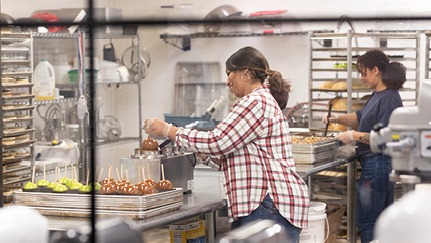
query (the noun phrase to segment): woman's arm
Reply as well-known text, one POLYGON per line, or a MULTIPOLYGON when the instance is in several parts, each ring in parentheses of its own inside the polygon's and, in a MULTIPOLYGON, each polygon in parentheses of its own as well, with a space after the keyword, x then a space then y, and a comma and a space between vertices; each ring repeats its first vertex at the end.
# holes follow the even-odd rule
POLYGON ((338 120, 339 121, 335 122, 345 126, 350 127, 358 126, 357 116, 356 113, 348 113, 350 114, 342 115, 338 116, 338 120))
POLYGON ((348 131, 341 134, 336 137, 336 139, 341 141, 346 144, 347 144, 353 141, 357 141, 366 144, 370 144, 370 133, 360 132, 355 131, 351 130, 353 131, 348 131))

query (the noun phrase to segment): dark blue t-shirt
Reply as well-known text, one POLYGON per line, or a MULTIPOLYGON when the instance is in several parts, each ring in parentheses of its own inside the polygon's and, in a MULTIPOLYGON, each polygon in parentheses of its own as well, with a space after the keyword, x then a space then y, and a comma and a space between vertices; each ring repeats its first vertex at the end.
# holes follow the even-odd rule
MULTIPOLYGON (((400 92, 388 89, 386 89, 379 92, 374 92, 369 100, 362 109, 356 112, 359 126, 357 132, 363 132, 370 133, 374 125, 378 123, 382 123, 387 128, 389 120, 391 114, 395 108, 403 106, 399 93, 400 92)), ((371 152, 369 145, 360 142, 356 142, 357 147, 356 150, 356 157, 362 166, 368 159, 377 156, 377 154, 371 152)))

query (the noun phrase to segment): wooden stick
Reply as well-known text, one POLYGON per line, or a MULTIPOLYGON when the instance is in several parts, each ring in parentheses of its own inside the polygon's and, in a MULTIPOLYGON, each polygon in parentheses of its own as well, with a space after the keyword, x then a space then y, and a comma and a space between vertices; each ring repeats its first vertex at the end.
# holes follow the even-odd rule
POLYGON ((120 167, 121 165, 121 180, 123 180, 123 167, 121 163, 120 167))
POLYGON ((98 178, 97 182, 99 182, 102 175, 103 169, 103 167, 100 172, 100 174, 98 178))
POLYGON ((145 178, 144 168, 142 166, 142 168, 143 181, 147 180, 145 178))
POLYGON ((140 170, 140 166, 138 166, 139 182, 138 180, 138 183, 142 182, 141 181, 141 175, 140 170))
POLYGON ((43 179, 45 182, 45 162, 44 164, 44 167, 43 176, 44 174, 43 179))
POLYGON ((118 168, 116 168, 117 175, 119 179, 120 180, 121 180, 118 168))
POLYGON ((147 164, 147 168, 148 178, 151 179, 150 174, 150 169, 149 164, 147 164))
POLYGON ((163 163, 162 165, 161 163, 162 175, 163 180, 165 180, 164 171, 163 163))
POLYGON ((86 186, 88 186, 89 176, 89 172, 90 172, 88 169, 87 174, 86 186))
POLYGON ((125 170, 127 178, 127 181, 131 182, 129 180, 128 172, 129 171, 125 170))
POLYGON ((75 170, 75 178, 77 182, 79 182, 78 179, 76 172, 76 167, 75 170))
POLYGON ((58 167, 55 167, 55 180, 57 183, 57 171, 58 167))
POLYGON ((67 166, 67 162, 65 162, 65 171, 64 176, 66 179, 67 166))
POLYGON ((33 166, 33 170, 32 183, 34 183, 35 171, 35 166, 33 166))
POLYGON ((74 178, 74 168, 72 164, 71 166, 71 180, 75 179, 74 178))
POLYGON ((96 166, 96 170, 94 174, 95 177, 97 177, 98 166, 96 166))
POLYGON ((110 182, 110 177, 111 171, 111 167, 109 167, 108 176, 108 183, 107 183, 109 186, 110 182))
POLYGON ((58 169, 58 183, 61 184, 61 171, 59 166, 58 169))

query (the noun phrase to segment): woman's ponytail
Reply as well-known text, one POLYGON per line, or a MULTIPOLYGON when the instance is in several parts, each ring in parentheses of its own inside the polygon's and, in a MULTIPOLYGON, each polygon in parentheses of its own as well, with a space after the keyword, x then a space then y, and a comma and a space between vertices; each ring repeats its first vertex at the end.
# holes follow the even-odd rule
POLYGON ((268 69, 266 69, 265 72, 267 75, 267 82, 270 88, 271 93, 277 102, 281 109, 284 109, 287 105, 288 100, 289 96, 289 92, 291 91, 291 85, 289 81, 283 79, 281 73, 277 71, 268 69))

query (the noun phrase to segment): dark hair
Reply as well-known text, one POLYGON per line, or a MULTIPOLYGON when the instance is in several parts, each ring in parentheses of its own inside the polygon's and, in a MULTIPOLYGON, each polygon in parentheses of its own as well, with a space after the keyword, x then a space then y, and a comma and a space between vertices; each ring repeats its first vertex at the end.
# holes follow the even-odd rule
POLYGON ((382 75, 382 81, 386 86, 388 89, 395 90, 402 88, 406 80, 406 69, 403 64, 402 64, 398 62, 390 62, 389 65, 382 75))
POLYGON ((376 49, 370 50, 365 53, 357 58, 357 68, 361 75, 366 76, 366 68, 371 69, 377 67, 382 73, 382 81, 388 89, 397 90, 402 87, 406 80, 406 69, 402 63, 396 62, 390 62, 389 58, 383 51, 376 49))
POLYGON ((263 54, 259 51, 253 47, 248 46, 240 49, 229 57, 225 64, 226 64, 226 69, 230 71, 235 71, 247 69, 250 71, 250 75, 254 78, 258 79, 262 83, 264 83, 266 79, 270 89, 271 93, 277 102, 281 109, 283 109, 287 106, 287 102, 289 97, 289 93, 291 90, 291 83, 283 79, 281 73, 277 71, 270 69, 267 61, 263 54))

